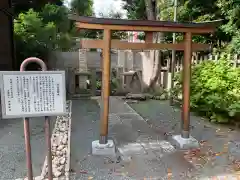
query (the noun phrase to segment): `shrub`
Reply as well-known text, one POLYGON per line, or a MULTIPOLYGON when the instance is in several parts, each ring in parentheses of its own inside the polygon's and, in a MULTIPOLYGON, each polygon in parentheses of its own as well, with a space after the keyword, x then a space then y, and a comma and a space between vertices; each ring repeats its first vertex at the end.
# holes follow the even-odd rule
MULTIPOLYGON (((221 123, 226 123, 230 122, 230 119, 238 119, 235 117, 239 117, 240 107, 240 68, 235 68, 230 63, 223 55, 220 60, 216 61, 206 61, 192 67, 191 90, 190 105, 192 109, 210 118, 211 121, 221 123)), ((175 96, 178 96, 181 92, 182 77, 181 72, 176 75, 175 79, 176 85, 173 91, 175 96)))

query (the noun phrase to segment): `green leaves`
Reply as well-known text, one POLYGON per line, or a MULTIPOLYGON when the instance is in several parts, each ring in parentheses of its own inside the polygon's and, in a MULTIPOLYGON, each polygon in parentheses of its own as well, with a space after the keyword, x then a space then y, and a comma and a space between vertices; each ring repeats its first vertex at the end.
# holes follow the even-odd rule
MULTIPOLYGON (((223 123, 229 122, 230 117, 235 117, 240 111, 240 72, 239 68, 235 68, 231 66, 229 61, 225 58, 224 53, 220 60, 216 61, 209 60, 197 65, 192 68, 191 91, 190 104, 192 109, 203 114, 208 117, 214 122, 223 123)), ((175 93, 181 93, 182 78, 178 73, 176 80, 177 85, 175 89, 174 88, 175 93)))
POLYGON ((71 4, 71 11, 74 13, 78 14, 80 16, 92 16, 93 12, 93 0, 72 0, 70 6, 71 4))
POLYGON ((47 55, 49 51, 58 49, 62 49, 66 50, 71 47, 71 37, 69 33, 68 34, 69 28, 69 21, 67 17, 68 10, 63 6, 59 6, 51 4, 46 4, 39 13, 30 8, 26 13, 21 13, 15 18, 14 23, 14 35, 16 40, 16 44, 17 56, 19 63, 26 58, 32 56, 43 58, 47 55))
MULTIPOLYGON (((126 3, 125 7, 123 8, 127 10, 127 13, 128 19, 147 19, 146 11, 145 2, 144 0, 132 0, 131 3, 126 3)), ((122 1, 129 2, 128 0, 124 0, 122 1)))

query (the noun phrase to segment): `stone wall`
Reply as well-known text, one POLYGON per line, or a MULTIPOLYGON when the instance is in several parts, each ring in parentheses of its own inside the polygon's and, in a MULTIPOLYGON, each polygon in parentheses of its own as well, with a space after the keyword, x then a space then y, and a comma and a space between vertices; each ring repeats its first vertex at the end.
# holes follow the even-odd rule
MULTIPOLYGON (((67 52, 53 51, 55 52, 50 53, 48 61, 48 64, 49 68, 54 69, 61 69, 63 70, 67 68, 79 68, 79 51, 67 52)), ((97 72, 99 70, 101 70, 102 63, 100 55, 100 52, 96 52, 89 51, 85 52, 87 53, 86 58, 87 56, 87 67, 90 68, 96 68, 97 72)), ((117 53, 112 53, 111 56, 111 67, 113 68, 117 67, 117 53)))
MULTIPOLYGON (((111 67, 114 68, 120 67, 125 71, 136 70, 145 71, 143 74, 142 79, 144 83, 146 78, 148 80, 151 73, 152 72, 148 72, 150 68, 147 68, 143 69, 143 65, 145 68, 149 64, 143 63, 149 60, 148 59, 150 54, 145 52, 145 53, 138 51, 119 50, 118 53, 112 53, 111 56, 111 67)), ((60 52, 55 51, 50 54, 48 61, 48 65, 50 69, 54 69, 65 70, 66 72, 66 84, 67 84, 69 88, 68 92, 72 91, 75 81, 72 78, 75 70, 87 69, 84 67, 79 67, 79 65, 81 65, 80 61, 81 53, 78 52, 80 51, 70 52, 60 52), (72 72, 71 75, 67 72, 72 72)), ((87 64, 87 68, 90 69, 94 68, 97 71, 101 71, 102 63, 101 57, 99 52, 86 51, 87 64)), ((170 82, 165 80, 169 80, 170 74, 171 73, 166 73, 162 72, 161 81, 159 83, 163 84, 165 88, 169 89, 170 87, 170 82)), ((85 79, 84 82, 86 81, 85 79)))

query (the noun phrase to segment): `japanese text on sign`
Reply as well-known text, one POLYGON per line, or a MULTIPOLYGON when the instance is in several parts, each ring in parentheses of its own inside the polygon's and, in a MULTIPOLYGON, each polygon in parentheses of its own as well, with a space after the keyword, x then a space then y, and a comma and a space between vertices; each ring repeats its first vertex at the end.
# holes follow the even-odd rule
POLYGON ((3 103, 2 104, 4 112, 2 113, 7 117, 17 117, 21 116, 23 117, 44 116, 53 114, 57 115, 65 112, 65 79, 64 72, 60 73, 45 73, 35 74, 31 74, 24 72, 17 74, 3 74, 2 79, 3 83, 2 92, 3 103))

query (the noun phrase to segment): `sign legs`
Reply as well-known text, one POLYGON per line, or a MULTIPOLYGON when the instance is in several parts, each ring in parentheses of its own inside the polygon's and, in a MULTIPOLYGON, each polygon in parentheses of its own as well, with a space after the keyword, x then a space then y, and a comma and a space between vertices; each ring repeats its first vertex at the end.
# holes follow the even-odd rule
POLYGON ((29 122, 29 118, 25 118, 23 119, 24 121, 24 128, 25 144, 26 154, 27 162, 28 176, 28 180, 33 180, 32 162, 31 153, 30 137, 29 122))
POLYGON ((48 173, 48 179, 51 180, 52 180, 53 176, 52 171, 52 160, 51 145, 51 140, 50 125, 50 121, 49 117, 46 116, 45 119, 45 135, 47 150, 47 157, 48 173))

